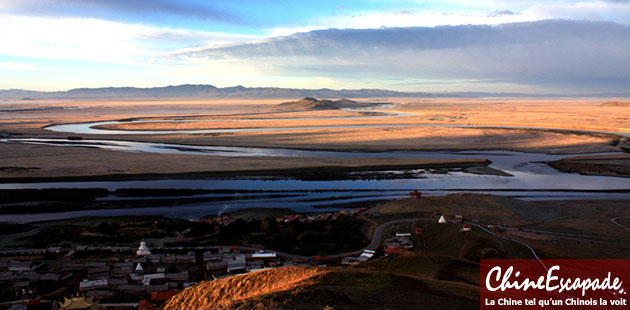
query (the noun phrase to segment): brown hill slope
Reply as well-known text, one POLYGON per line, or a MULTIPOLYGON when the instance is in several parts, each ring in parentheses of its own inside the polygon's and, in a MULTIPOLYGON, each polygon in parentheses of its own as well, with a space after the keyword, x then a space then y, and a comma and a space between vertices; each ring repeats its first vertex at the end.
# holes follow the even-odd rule
POLYGON ((202 283, 186 290, 167 303, 164 310, 203 309, 366 309, 469 309, 478 306, 478 289, 474 286, 458 283, 413 277, 396 274, 347 268, 288 267, 263 271, 245 275, 202 283))
POLYGON ((319 100, 315 98, 309 97, 304 98, 293 102, 285 102, 280 104, 279 107, 284 109, 303 110, 328 110, 341 109, 335 105, 333 101, 329 100, 319 100))
POLYGON ((345 108, 351 108, 368 107, 374 105, 370 103, 364 103, 346 99, 331 100, 325 99, 320 100, 312 97, 306 97, 297 101, 287 102, 282 103, 277 106, 281 109, 288 110, 335 110, 345 108))
POLYGON ((630 102, 618 101, 609 101, 600 105, 600 106, 611 107, 630 107, 630 102))

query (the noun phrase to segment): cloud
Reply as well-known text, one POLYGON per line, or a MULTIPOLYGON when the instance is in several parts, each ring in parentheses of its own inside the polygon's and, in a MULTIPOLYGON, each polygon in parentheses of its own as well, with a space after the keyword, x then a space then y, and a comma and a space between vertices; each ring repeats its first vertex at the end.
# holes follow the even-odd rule
POLYGON ((7 71, 36 71, 41 69, 38 64, 34 63, 16 62, 0 62, 0 70, 7 71))
POLYGON ((532 3, 532 5, 522 11, 523 14, 533 16, 539 19, 564 19, 598 21, 616 22, 621 24, 630 25, 630 1, 598 0, 594 1, 545 1, 532 3))
POLYGON ((527 15, 523 15, 507 10, 499 10, 480 12, 452 11, 444 11, 420 9, 407 9, 405 10, 390 10, 359 12, 351 12, 343 15, 327 16, 317 18, 310 23, 295 27, 277 27, 270 30, 270 36, 276 36, 289 35, 298 32, 303 32, 333 28, 342 29, 365 29, 401 27, 431 27, 443 25, 496 25, 504 23, 530 21, 536 20, 537 17, 527 15))
POLYGON ((179 58, 201 58, 242 63, 246 62, 270 74, 311 75, 361 79, 374 79, 396 77, 410 79, 435 80, 464 79, 498 80, 517 84, 580 89, 588 86, 595 90, 608 89, 626 90, 630 78, 630 27, 612 23, 552 20, 535 22, 504 24, 496 26, 480 25, 370 29, 335 29, 315 31, 222 48, 210 48, 179 54, 179 58))
POLYGON ((5 15, 0 15, 0 37, 2 41, 0 48, 0 55, 44 59, 57 59, 78 60, 102 63, 109 63, 139 65, 147 65, 159 60, 161 55, 175 50, 194 46, 210 44, 214 46, 254 39, 258 37, 244 35, 186 30, 182 29, 157 27, 138 24, 132 24, 89 18, 59 18, 5 15))
POLYGON ((514 12, 510 10, 495 10, 490 12, 489 12, 487 16, 490 17, 511 16, 509 15, 518 15, 521 13, 514 12))
POLYGON ((4 3, 0 7, 7 11, 20 14, 46 16, 73 16, 77 17, 88 16, 90 17, 97 16, 104 12, 112 14, 121 14, 144 15, 149 14, 172 15, 212 20, 235 23, 240 23, 244 20, 240 17, 214 7, 210 5, 213 2, 204 2, 204 6, 196 2, 186 1, 160 0, 3 0, 4 3))

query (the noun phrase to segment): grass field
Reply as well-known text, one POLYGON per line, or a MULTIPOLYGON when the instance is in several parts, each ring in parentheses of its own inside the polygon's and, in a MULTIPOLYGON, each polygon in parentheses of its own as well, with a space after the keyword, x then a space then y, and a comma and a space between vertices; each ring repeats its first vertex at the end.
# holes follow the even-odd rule
MULTIPOLYGON (((289 120, 285 118, 311 118, 355 116, 359 113, 337 110, 298 111, 292 112, 280 111, 277 105, 292 98, 260 100, 220 100, 66 101, 30 101, 26 103, 1 103, 5 112, 0 114, 0 137, 49 137, 66 138, 70 134, 50 131, 42 128, 50 124, 128 119, 158 120, 163 119, 185 119, 198 121, 182 123, 151 122, 125 125, 125 129, 177 129, 247 127, 278 127, 299 126, 432 123, 439 124, 522 125, 569 129, 599 129, 626 132, 630 126, 626 106, 600 106, 604 102, 597 100, 487 100, 396 98, 362 99, 362 101, 375 101, 400 103, 392 110, 407 113, 406 117, 381 117, 365 119, 303 120, 289 120), (265 119, 275 118, 285 120, 251 121, 250 118, 265 119), (224 122, 203 121, 209 119, 224 119, 224 122)), ((87 138, 177 143, 199 145, 255 146, 312 149, 381 151, 388 150, 478 150, 499 149, 571 154, 589 152, 620 151, 629 144, 626 138, 608 135, 520 129, 458 128, 425 127, 421 128, 377 128, 301 130, 220 134, 121 135, 83 135, 87 138)), ((331 166, 359 166, 405 164, 423 164, 417 161, 318 159, 255 158, 242 159, 191 155, 140 154, 47 146, 27 146, 0 143, 0 155, 3 159, 0 174, 2 178, 80 176, 159 173, 187 173, 195 171, 236 171, 331 166)))

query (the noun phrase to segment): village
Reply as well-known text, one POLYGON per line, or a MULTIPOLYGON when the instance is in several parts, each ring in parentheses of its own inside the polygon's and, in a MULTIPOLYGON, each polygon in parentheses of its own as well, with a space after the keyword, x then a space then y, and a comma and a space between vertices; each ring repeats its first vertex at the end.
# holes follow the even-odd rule
MULTIPOLYGON (((419 226, 409 230, 392 230, 365 248, 342 253, 320 253, 313 255, 289 253, 242 245, 228 245, 169 246, 152 244, 143 239, 138 246, 90 245, 78 244, 72 247, 52 246, 47 248, 7 249, 0 251, 0 298, 0 308, 15 310, 40 309, 157 309, 166 301, 183 290, 199 282, 223 278, 270 268, 289 266, 330 266, 339 265, 354 266, 368 261, 376 257, 404 253, 412 250, 419 243, 424 243, 423 228, 419 226)), ((363 215, 368 208, 359 208, 312 214, 288 214, 271 218, 276 225, 291 225, 295 223, 332 223, 363 215)), ((240 221, 228 215, 190 219, 191 224, 218 225, 225 228, 240 221)), ((463 215, 454 215, 447 220, 443 215, 432 214, 432 222, 457 224, 462 232, 470 231, 471 226, 463 223, 463 215)), ((412 199, 420 199, 421 194, 416 191, 409 194, 412 199)))

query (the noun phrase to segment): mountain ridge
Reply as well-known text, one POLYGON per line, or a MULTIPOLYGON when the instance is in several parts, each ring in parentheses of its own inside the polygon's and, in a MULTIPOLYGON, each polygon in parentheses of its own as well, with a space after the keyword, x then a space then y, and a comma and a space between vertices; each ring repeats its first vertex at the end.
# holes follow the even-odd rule
POLYGON ((200 84, 184 84, 182 85, 146 88, 130 87, 75 88, 65 91, 55 91, 47 92, 18 89, 8 89, 0 90, 0 99, 24 100, 51 99, 104 99, 127 98, 255 98, 283 98, 306 97, 335 98, 390 97, 448 97, 444 95, 422 92, 402 92, 378 89, 347 89, 335 90, 326 88, 314 89, 281 88, 273 87, 245 87, 240 85, 229 87, 219 88, 212 85, 200 84))
POLYGON ((501 98, 630 98, 630 93, 605 93, 576 95, 548 94, 530 94, 503 92, 496 93, 486 92, 447 92, 443 93, 421 92, 406 92, 381 89, 341 89, 337 90, 328 88, 308 89, 269 87, 245 87, 240 85, 220 88, 209 84, 184 84, 150 88, 128 87, 75 88, 65 91, 39 91, 20 89, 0 89, 0 100, 21 100, 25 101, 47 99, 145 99, 172 98, 205 99, 236 98, 245 99, 271 99, 312 97, 319 98, 365 98, 410 97, 443 98, 449 97, 462 98, 480 98, 484 97, 501 98))

